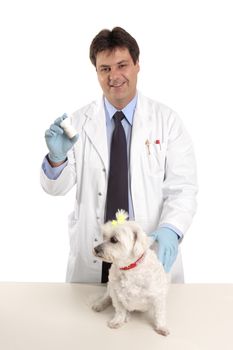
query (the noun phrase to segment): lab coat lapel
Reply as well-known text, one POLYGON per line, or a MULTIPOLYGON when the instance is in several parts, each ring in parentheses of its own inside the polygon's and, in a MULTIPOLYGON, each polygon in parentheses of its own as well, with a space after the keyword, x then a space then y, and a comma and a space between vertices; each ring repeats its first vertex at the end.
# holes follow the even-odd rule
POLYGON ((106 122, 106 118, 103 104, 102 102, 98 104, 91 110, 87 111, 86 115, 87 119, 87 120, 84 126, 84 130, 93 146, 95 148, 102 160, 106 171, 108 171, 108 156, 107 139, 106 122))
POLYGON ((131 174, 133 174, 134 166, 136 166, 139 161, 139 156, 141 153, 146 141, 148 137, 148 116, 149 112, 147 106, 143 106, 143 99, 141 95, 139 93, 138 101, 134 116, 132 131, 131 139, 130 156, 130 160, 131 174))
MULTIPOLYGON (((137 105, 134 116, 132 131, 131 139, 130 156, 130 164, 131 186, 131 192, 133 204, 135 219, 139 221, 144 219, 145 216, 144 212, 144 208, 140 204, 144 202, 144 193, 148 188, 143 186, 146 184, 146 173, 142 167, 142 160, 146 154, 145 150, 146 144, 145 144, 148 137, 148 131, 152 125, 150 125, 150 117, 151 113, 150 109, 146 103, 146 106, 143 99, 139 94, 137 105)), ((150 193, 147 195, 150 196, 150 193)))

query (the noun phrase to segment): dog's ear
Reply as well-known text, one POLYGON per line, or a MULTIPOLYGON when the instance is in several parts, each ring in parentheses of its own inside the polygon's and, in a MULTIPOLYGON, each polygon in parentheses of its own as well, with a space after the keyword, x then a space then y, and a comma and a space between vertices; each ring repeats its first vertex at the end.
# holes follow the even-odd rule
POLYGON ((139 226, 135 226, 133 229, 134 239, 134 243, 133 252, 136 258, 142 255, 148 247, 148 243, 147 236, 139 226))

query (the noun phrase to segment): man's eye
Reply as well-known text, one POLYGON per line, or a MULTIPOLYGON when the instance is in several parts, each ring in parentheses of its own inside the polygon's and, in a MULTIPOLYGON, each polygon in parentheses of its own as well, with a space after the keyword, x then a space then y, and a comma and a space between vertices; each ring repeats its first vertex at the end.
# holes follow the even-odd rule
POLYGON ((110 242, 114 244, 118 242, 117 238, 114 236, 112 238, 111 236, 110 242))
POLYGON ((110 68, 108 67, 103 67, 99 70, 102 72, 109 72, 110 70, 110 68))
POLYGON ((126 64, 123 64, 119 65, 119 68, 121 69, 127 66, 126 64))

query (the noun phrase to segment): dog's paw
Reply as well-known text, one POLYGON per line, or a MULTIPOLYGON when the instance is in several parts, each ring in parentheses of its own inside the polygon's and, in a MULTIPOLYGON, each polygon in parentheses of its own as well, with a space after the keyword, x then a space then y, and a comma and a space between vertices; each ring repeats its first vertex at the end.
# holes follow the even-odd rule
POLYGON ((96 302, 96 304, 95 302, 92 306, 92 310, 96 312, 100 312, 104 310, 105 309, 105 305, 104 305, 101 303, 96 302))
POLYGON ((100 312, 104 310, 110 305, 111 305, 111 297, 110 299, 109 295, 104 295, 103 297, 99 298, 96 300, 92 302, 92 310, 97 311, 95 312, 100 312))
POLYGON ((124 321, 120 321, 120 320, 113 318, 115 319, 110 320, 108 323, 108 327, 113 328, 111 329, 116 329, 120 327, 124 324, 124 321))
POLYGON ((155 331, 159 334, 165 336, 169 335, 170 333, 168 329, 169 328, 163 327, 155 327, 155 331))

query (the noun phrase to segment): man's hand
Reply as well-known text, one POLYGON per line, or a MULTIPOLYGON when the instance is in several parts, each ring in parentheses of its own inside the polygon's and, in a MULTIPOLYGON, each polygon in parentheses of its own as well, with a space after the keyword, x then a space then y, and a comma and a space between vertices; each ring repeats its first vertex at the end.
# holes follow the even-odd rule
POLYGON ((50 127, 45 133, 45 138, 47 146, 49 150, 49 155, 48 153, 49 160, 53 163, 59 163, 64 162, 67 156, 67 152, 71 149, 78 139, 78 134, 76 135, 71 139, 65 134, 63 129, 64 128, 60 127, 60 123, 68 117, 65 113, 62 117, 57 118, 54 122, 50 127))
POLYGON ((158 257, 160 261, 163 265, 166 272, 169 272, 177 256, 178 252, 178 235, 172 230, 168 228, 163 227, 148 235, 158 242, 158 257))

